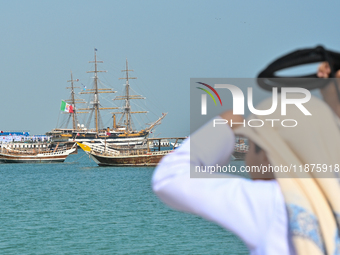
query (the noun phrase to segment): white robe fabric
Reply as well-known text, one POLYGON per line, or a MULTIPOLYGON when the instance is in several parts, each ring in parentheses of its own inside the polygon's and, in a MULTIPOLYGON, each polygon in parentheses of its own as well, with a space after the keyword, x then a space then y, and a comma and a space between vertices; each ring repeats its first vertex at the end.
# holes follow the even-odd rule
POLYGON ((295 254, 288 232, 288 218, 283 195, 276 180, 262 181, 257 181, 241 178, 211 178, 207 179, 195 178, 190 178, 190 165, 199 165, 226 164, 233 151, 235 139, 232 130, 227 125, 217 133, 209 122, 186 140, 180 148, 162 159, 155 171, 152 180, 153 190, 162 201, 174 209, 198 215, 210 221, 214 222, 236 234, 246 245, 252 255, 295 254), (203 146, 194 151, 196 155, 190 154, 190 141, 195 137, 208 137, 204 134, 209 134, 209 140, 215 147, 203 146))

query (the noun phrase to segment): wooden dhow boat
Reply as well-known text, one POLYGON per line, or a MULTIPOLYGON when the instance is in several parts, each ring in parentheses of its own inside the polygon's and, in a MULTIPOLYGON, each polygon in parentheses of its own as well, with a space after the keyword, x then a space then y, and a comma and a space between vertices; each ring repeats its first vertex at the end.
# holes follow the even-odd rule
POLYGON ((108 143, 106 144, 90 143, 82 142, 84 143, 78 143, 78 145, 100 166, 155 166, 160 162, 161 158, 170 153, 178 147, 178 141, 186 138, 179 137, 177 138, 149 138, 145 139, 145 143, 142 145, 135 145, 133 148, 129 147, 122 147, 122 146, 114 148, 110 147, 108 143), (171 143, 172 145, 166 148, 161 147, 161 141, 166 139, 175 139, 175 142, 171 143), (152 146, 154 141, 158 141, 158 147, 152 146))
POLYGON ((234 152, 232 153, 232 157, 234 161, 244 161, 245 159, 245 157, 249 149, 249 147, 247 144, 247 139, 243 137, 236 137, 236 142, 234 148, 234 152))
POLYGON ((0 163, 57 163, 64 162, 66 158, 77 150, 76 144, 69 148, 66 146, 59 146, 59 144, 54 145, 50 144, 30 144, 8 143, 1 145, 0 154, 0 163))

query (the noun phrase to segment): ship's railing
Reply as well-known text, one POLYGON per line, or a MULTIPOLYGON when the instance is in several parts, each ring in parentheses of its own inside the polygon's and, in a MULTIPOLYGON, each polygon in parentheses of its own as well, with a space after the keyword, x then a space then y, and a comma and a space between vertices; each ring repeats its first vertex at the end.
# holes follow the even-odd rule
POLYGON ((120 152, 108 149, 108 148, 106 149, 98 147, 99 148, 91 148, 91 150, 93 153, 102 155, 107 156, 121 156, 138 155, 142 155, 147 153, 147 150, 136 150, 122 151, 120 152))
POLYGON ((13 148, 5 146, 3 146, 1 147, 1 151, 2 153, 19 154, 33 154, 31 155, 39 154, 43 154, 57 152, 63 152, 67 150, 67 146, 65 145, 66 146, 61 146, 56 149, 55 148, 47 147, 29 148, 13 148))
POLYGON ((96 145, 91 147, 91 151, 99 154, 112 155, 116 156, 120 154, 120 152, 106 147, 106 148, 100 145, 96 146, 96 145))
POLYGON ((147 154, 149 152, 145 149, 141 149, 143 150, 132 150, 124 151, 124 152, 120 154, 120 156, 124 156, 141 155, 147 154))
POLYGON ((179 140, 184 140, 187 137, 175 137, 171 138, 147 138, 142 145, 134 146, 132 149, 131 146, 118 146, 113 148, 114 145, 107 143, 102 142, 102 144, 84 143, 83 144, 90 147, 91 153, 104 156, 108 156, 112 157, 119 156, 136 156, 143 155, 141 156, 150 155, 165 155, 180 146, 179 140), (159 144, 158 148, 152 148, 154 144, 159 144), (161 150, 161 147, 170 147, 166 150, 161 150), (175 140, 175 142, 171 142, 171 140, 175 140))
POLYGON ((164 150, 162 151, 158 151, 152 152, 152 155, 165 155, 174 150, 164 150))
POLYGON ((125 151, 118 153, 113 153, 103 149, 93 149, 92 147, 92 152, 99 155, 106 156, 118 157, 127 156, 136 156, 155 155, 165 155, 172 151, 173 150, 169 150, 157 151, 151 152, 145 149, 141 150, 133 150, 125 151))
POLYGON ((249 146, 244 144, 238 145, 240 144, 236 144, 234 148, 234 151, 247 152, 249 150, 249 146))

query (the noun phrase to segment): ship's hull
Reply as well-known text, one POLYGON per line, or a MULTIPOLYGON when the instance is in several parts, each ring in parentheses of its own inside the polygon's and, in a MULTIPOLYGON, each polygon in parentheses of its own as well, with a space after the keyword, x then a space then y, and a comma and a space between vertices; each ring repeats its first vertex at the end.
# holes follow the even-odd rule
MULTIPOLYGON (((106 142, 111 144, 119 146, 119 145, 123 146, 124 145, 129 145, 142 144, 146 137, 147 136, 141 136, 137 137, 132 137, 118 138, 120 137, 112 138, 106 138, 106 142)), ((99 143, 105 140, 105 137, 101 138, 89 137, 78 137, 74 139, 70 138, 69 137, 68 142, 92 142, 99 143)))
POLYGON ((63 151, 53 152, 40 154, 32 155, 23 154, 15 153, 0 153, 0 163, 60 163, 64 162, 68 155, 72 153, 77 149, 74 148, 63 151))
POLYGON ((127 166, 157 166, 157 165, 163 156, 167 155, 170 151, 163 151, 162 153, 158 153, 156 154, 152 153, 143 155, 121 156, 106 156, 90 153, 88 153, 93 160, 100 166, 115 166, 117 167, 122 166, 126 167, 127 166))
POLYGON ((237 161, 241 161, 245 160, 246 153, 247 153, 246 151, 242 152, 238 151, 234 151, 232 154, 234 160, 237 161))
POLYGON ((146 137, 148 136, 149 132, 143 131, 136 133, 131 133, 127 134, 123 133, 112 133, 108 136, 98 135, 97 133, 91 132, 84 133, 80 132, 79 133, 71 131, 66 132, 62 133, 47 133, 52 136, 52 141, 57 142, 79 142, 83 143, 84 142, 99 143, 102 141, 106 140, 107 143, 113 144, 119 146, 131 145, 142 144, 146 137))
POLYGON ((14 159, 0 158, 0 163, 23 163, 27 164, 36 163, 60 163, 64 162, 66 158, 62 159, 20 159, 22 158, 14 159))

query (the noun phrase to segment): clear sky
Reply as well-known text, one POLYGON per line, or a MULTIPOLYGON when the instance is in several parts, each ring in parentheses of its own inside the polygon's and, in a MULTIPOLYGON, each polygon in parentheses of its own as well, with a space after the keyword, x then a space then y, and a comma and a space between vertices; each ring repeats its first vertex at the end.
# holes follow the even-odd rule
MULTIPOLYGON (((340 51, 340 34, 336 24, 340 24, 340 1, 213 1, 183 0, 159 1, 154 0, 136 1, 100 0, 94 1, 80 0, 36 1, 2 1, 0 13, 1 32, 0 41, 1 57, 0 61, 1 83, 0 106, 1 104, 0 130, 27 130, 34 134, 42 134, 56 127, 60 110, 61 99, 67 99, 69 95, 65 87, 69 85, 70 69, 74 72, 74 77, 89 88, 91 83, 91 74, 85 73, 94 67, 87 62, 93 60, 94 48, 97 48, 98 59, 104 61, 99 68, 109 72, 100 76, 107 86, 121 92, 123 81, 117 79, 122 76, 121 70, 125 68, 126 58, 138 79, 130 82, 136 91, 147 97, 148 101, 144 104, 151 112, 149 120, 156 120, 164 111, 169 114, 155 132, 161 136, 180 136, 187 135, 189 131, 189 109, 190 103, 189 90, 190 78, 199 77, 234 77, 253 78, 268 64, 278 56, 298 48, 311 47, 321 44, 332 50, 340 51)), ((113 122, 108 118, 105 124, 113 122)))

